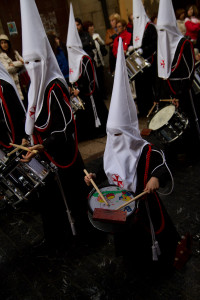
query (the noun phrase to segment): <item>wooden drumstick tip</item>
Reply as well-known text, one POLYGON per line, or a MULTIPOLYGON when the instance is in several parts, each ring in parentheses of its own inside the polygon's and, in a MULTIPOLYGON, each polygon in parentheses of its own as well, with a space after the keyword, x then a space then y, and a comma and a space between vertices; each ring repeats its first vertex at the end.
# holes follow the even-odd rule
POLYGON ((141 193, 135 197, 126 202, 114 210, 118 210, 125 207, 129 204, 130 204, 138 199, 148 193, 149 192, 145 191, 141 193))
POLYGON ((86 169, 83 170, 84 172, 88 177, 93 186, 96 190, 99 195, 106 205, 109 206, 108 202, 106 200, 101 192, 93 180, 93 178, 92 180, 89 176, 89 174, 86 169))
POLYGON ((179 102, 179 99, 161 99, 158 101, 163 102, 175 102, 173 101, 178 102, 179 102))

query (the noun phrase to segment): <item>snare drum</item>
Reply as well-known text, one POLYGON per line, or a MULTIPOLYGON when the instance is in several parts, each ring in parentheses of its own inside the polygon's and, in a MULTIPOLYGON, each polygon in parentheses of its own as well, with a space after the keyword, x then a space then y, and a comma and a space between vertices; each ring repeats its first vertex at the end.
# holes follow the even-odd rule
POLYGON ((131 54, 127 59, 126 57, 126 63, 128 75, 130 81, 134 80, 135 76, 140 72, 143 72, 143 69, 147 67, 151 66, 151 64, 141 56, 135 50, 135 52, 131 54))
POLYGON ((17 160, 17 157, 14 165, 11 160, 10 164, 8 159, 6 167, 0 175, 1 179, 0 184, 5 197, 7 202, 16 208, 16 205, 24 200, 27 200, 27 198, 39 185, 43 185, 45 179, 49 173, 49 169, 35 158, 34 158, 28 163, 23 163, 17 160))
POLYGON ((130 219, 136 208, 136 204, 137 203, 133 202, 123 208, 122 210, 127 212, 127 216, 126 220, 127 220, 125 224, 118 224, 100 221, 93 220, 92 216, 95 208, 103 208, 107 209, 114 210, 129 200, 134 197, 134 194, 128 191, 124 190, 123 190, 117 186, 113 185, 114 186, 108 186, 101 188, 100 189, 100 190, 107 202, 108 202, 109 206, 106 205, 101 198, 94 188, 89 195, 88 204, 89 208, 88 215, 90 221, 94 227, 100 230, 107 232, 119 232, 124 230, 128 227, 126 225, 130 219))
POLYGON ((159 110, 154 116, 149 123, 148 127, 155 132, 158 137, 161 141, 165 143, 169 143, 174 141, 181 136, 188 126, 189 123, 187 118, 184 115, 177 111, 174 105, 169 105, 159 110))

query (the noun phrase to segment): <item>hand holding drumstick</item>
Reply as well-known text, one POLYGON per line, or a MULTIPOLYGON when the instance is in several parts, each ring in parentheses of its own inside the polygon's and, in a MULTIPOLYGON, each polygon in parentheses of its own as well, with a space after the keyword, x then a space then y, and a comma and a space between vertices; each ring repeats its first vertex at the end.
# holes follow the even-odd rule
POLYGON ((101 198, 107 206, 109 206, 108 202, 106 200, 99 189, 96 185, 92 178, 91 174, 93 173, 91 173, 89 174, 85 168, 84 170, 83 170, 86 175, 85 178, 85 182, 87 182, 89 180, 98 193, 101 198))
POLYGON ((89 186, 92 184, 91 181, 91 179, 95 179, 96 178, 96 174, 94 173, 87 173, 89 174, 85 176, 84 179, 85 183, 89 186))
POLYGON ((179 106, 179 99, 174 98, 172 99, 161 99, 160 102, 170 102, 175 105, 176 108, 180 107, 179 106))
POLYGON ((31 147, 29 147, 28 146, 27 151, 26 155, 22 155, 23 158, 20 161, 25 163, 30 162, 32 158, 33 158, 39 153, 44 151, 44 146, 42 144, 38 144, 31 147))
POLYGON ((10 145, 11 145, 17 148, 17 149, 21 149, 27 151, 27 154, 26 155, 22 155, 23 159, 20 160, 20 161, 25 163, 30 162, 32 158, 36 156, 38 153, 39 152, 43 152, 44 150, 44 146, 40 144, 35 145, 31 147, 26 147, 22 145, 18 145, 10 143, 10 145))

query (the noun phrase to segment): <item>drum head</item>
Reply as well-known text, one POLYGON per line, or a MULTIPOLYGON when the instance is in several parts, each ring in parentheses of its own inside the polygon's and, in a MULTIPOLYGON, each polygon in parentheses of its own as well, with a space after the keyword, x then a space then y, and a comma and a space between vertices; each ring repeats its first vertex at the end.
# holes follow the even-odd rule
POLYGON ((0 149, 0 160, 5 157, 5 153, 0 149))
MULTIPOLYGON (((93 189, 89 197, 89 208, 93 213, 95 208, 103 208, 107 209, 114 210, 126 202, 127 202, 134 197, 133 193, 129 192, 130 191, 123 190, 117 186, 108 186, 100 189, 100 190, 107 202, 108 202, 109 206, 106 205, 101 198, 97 192, 93 189)), ((135 209, 135 202, 132 202, 132 203, 122 209, 122 210, 127 212, 127 218, 135 209)))
POLYGON ((127 219, 129 220, 132 218, 129 218, 135 210, 136 206, 135 202, 133 202, 122 209, 122 210, 127 212, 127 216, 126 223, 124 224, 120 224, 93 220, 93 213, 95 208, 103 208, 113 210, 128 201, 132 198, 134 197, 133 193, 123 190, 116 186, 108 186, 100 189, 101 192, 106 200, 109 204, 109 206, 106 205, 100 197, 98 193, 97 193, 95 189, 92 190, 89 196, 89 207, 88 216, 90 221, 94 227, 100 230, 107 232, 120 232, 125 230, 128 222, 127 219))
POLYGON ((149 124, 149 129, 153 130, 157 130, 165 125, 170 120, 173 115, 175 111, 175 107, 174 105, 170 105, 163 108, 159 111, 156 114, 152 119, 149 124))

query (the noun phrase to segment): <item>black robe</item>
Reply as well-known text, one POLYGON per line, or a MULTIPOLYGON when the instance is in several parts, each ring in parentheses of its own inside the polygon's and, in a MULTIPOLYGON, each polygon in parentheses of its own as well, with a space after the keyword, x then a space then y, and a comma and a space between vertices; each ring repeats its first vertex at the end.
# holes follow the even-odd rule
MULTIPOLYGON (((186 129, 183 135, 174 143, 165 149, 170 153, 171 152, 177 153, 177 150, 182 152, 186 151, 186 155, 187 153, 190 158, 191 154, 198 145, 198 134, 194 115, 193 106, 192 107, 189 91, 191 88, 194 75, 194 62, 193 47, 190 41, 182 38, 178 44, 174 57, 172 64, 172 70, 168 80, 164 80, 158 77, 156 81, 156 98, 159 103, 159 109, 163 106, 169 105, 169 103, 159 102, 160 99, 167 99, 174 98, 179 99, 179 106, 178 110, 189 120, 189 125, 186 129)), ((198 108, 198 103, 193 94, 193 98, 195 109, 198 108)), ((198 110, 195 111, 198 113, 198 110)))
POLYGON ((154 25, 150 23, 148 23, 145 30, 143 35, 141 49, 143 50, 142 57, 146 59, 151 63, 151 67, 146 67, 143 71, 143 73, 139 73, 135 78, 136 93, 137 97, 136 100, 140 116, 145 116, 147 115, 155 100, 155 96, 154 92, 155 88, 155 82, 157 71, 156 72, 157 65, 156 61, 157 41, 157 33, 156 29, 154 25))
MULTIPOLYGON (((2 94, 3 99, 1 100, 0 113, 0 145, 6 148, 10 148, 13 147, 8 144, 11 143, 21 144, 22 140, 25 136, 25 111, 22 106, 18 97, 15 90, 11 84, 4 80, 0 79, 0 86, 2 94)), ((0 96, 1 99, 1 93, 0 96)))
POLYGON ((106 135, 106 126, 108 111, 102 99, 99 98, 99 90, 95 78, 95 73, 94 66, 91 60, 88 56, 83 56, 82 61, 82 72, 80 77, 75 85, 80 91, 79 96, 84 102, 85 110, 78 110, 76 114, 76 119, 78 139, 79 141, 96 138, 106 135), (94 113, 91 100, 91 97, 93 97, 98 117, 101 123, 100 127, 95 127, 95 120, 94 113))
MULTIPOLYGON (((160 198, 157 193, 151 193, 138 201, 138 207, 135 213, 131 216, 131 220, 128 221, 127 228, 125 232, 115 234, 116 254, 119 255, 123 255, 126 259, 131 268, 135 266, 137 267, 151 265, 152 263, 152 238, 150 230, 150 225, 145 204, 145 200, 148 202, 150 213, 156 236, 156 240, 158 241, 161 252, 161 256, 158 256, 158 261, 154 262, 154 264, 159 264, 167 266, 173 266, 177 244, 180 238, 160 198)), ((166 167, 162 163, 163 161, 161 155, 153 150, 158 150, 153 146, 150 156, 147 182, 151 177, 155 177, 159 179, 159 183, 161 187, 165 185, 169 178, 169 174, 166 167)), ((144 181, 146 166, 148 159, 148 144, 143 149, 137 168, 137 182, 136 195, 144 191, 144 181)))
POLYGON ((183 110, 187 111, 190 105, 190 101, 188 101, 188 91, 191 87, 194 73, 194 64, 193 47, 190 41, 183 38, 179 41, 172 64, 171 73, 168 80, 164 80, 158 77, 156 87, 156 96, 157 100, 161 99, 172 98, 170 97, 180 98, 180 107, 183 107, 183 110))
MULTIPOLYGON (((75 226, 78 234, 85 231, 88 222, 87 213, 87 201, 86 197, 88 193, 87 187, 84 181, 84 164, 80 154, 77 150, 77 142, 75 137, 76 133, 75 125, 71 117, 72 115, 69 106, 69 96, 68 91, 64 85, 58 80, 53 80, 46 88, 43 107, 35 125, 35 136, 37 140, 37 143, 42 143, 45 148, 43 159, 50 163, 52 160, 58 167, 58 172, 69 208, 71 212, 72 217, 75 221, 75 226), (47 105, 50 89, 51 91, 51 107, 50 105, 51 116, 48 128, 44 131, 40 131, 36 126, 40 127, 47 121, 47 105), (61 105, 65 120, 68 124, 66 128, 63 132, 58 132, 64 128, 64 120, 60 107, 61 105)), ((44 229, 44 235, 51 247, 55 247, 69 243, 72 236, 71 230, 67 216, 65 205, 53 173, 47 178, 46 186, 40 189, 40 203, 44 229)))

